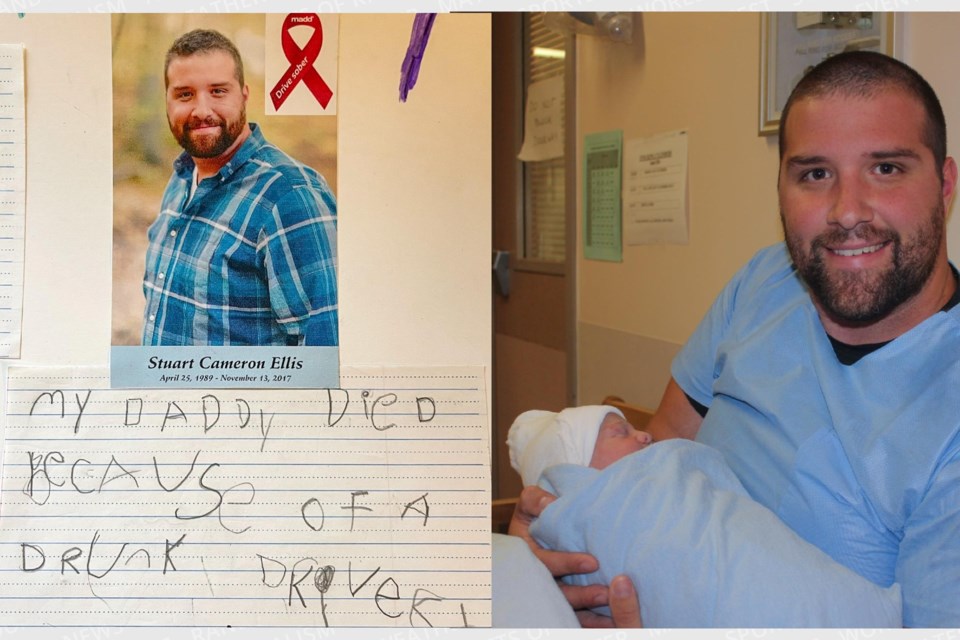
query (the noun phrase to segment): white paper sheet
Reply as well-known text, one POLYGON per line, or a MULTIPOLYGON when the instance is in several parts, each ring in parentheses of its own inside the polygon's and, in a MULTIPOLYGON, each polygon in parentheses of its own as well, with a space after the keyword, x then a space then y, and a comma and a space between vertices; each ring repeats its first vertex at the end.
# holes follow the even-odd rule
POLYGON ((23 46, 19 44, 0 44, 0 358, 20 358, 22 316, 25 201, 25 119, 23 46))
POLYGON ((624 182, 623 189, 624 241, 629 245, 669 243, 674 244, 686 244, 689 238, 687 219, 687 146, 688 136, 686 131, 678 131, 645 138, 627 140, 624 145, 623 161, 624 167, 624 182))
POLYGON ((562 75, 531 83, 528 87, 524 121, 524 139, 518 158, 523 161, 539 161, 562 157, 564 153, 563 141, 564 137, 564 85, 562 75))
POLYGON ((8 379, 0 520, 0 616, 5 624, 234 626, 489 626, 490 618, 489 453, 483 370, 479 368, 344 370, 339 390, 110 390, 105 369, 11 368, 8 379))

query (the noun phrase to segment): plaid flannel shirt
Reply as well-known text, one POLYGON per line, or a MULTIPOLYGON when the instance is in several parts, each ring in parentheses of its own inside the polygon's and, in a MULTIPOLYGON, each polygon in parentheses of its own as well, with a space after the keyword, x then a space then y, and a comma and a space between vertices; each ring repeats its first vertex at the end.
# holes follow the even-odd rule
POLYGON ((324 179, 316 171, 297 162, 266 141, 258 127, 250 123, 252 133, 218 174, 201 181, 192 199, 188 200, 194 163, 186 152, 174 162, 174 172, 164 193, 160 214, 148 231, 149 244, 143 287, 146 299, 143 345, 310 345, 333 346, 338 345, 338 313, 336 267, 336 201, 324 179))

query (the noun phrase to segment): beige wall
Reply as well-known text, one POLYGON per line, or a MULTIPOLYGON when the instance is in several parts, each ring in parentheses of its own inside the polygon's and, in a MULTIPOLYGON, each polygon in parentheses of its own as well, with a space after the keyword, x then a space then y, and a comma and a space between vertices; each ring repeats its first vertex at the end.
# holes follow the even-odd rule
MULTIPOLYGON (((684 128, 689 131, 688 201, 690 228, 689 245, 624 247, 622 264, 578 259, 578 403, 597 403, 606 393, 616 393, 634 402, 654 408, 669 376, 669 361, 694 328, 724 283, 759 248, 781 240, 776 197, 777 137, 758 137, 759 17, 757 13, 646 13, 636 16, 634 44, 628 46, 584 36, 578 37, 578 144, 589 133, 622 128, 624 140, 684 128)), ((960 89, 952 61, 960 50, 955 36, 960 30, 960 14, 917 14, 899 17, 902 58, 919 69, 940 92, 951 131, 960 131, 960 89)), ((948 226, 952 255, 960 258, 960 230, 955 222, 948 226)))
POLYGON ((490 95, 490 17, 482 14, 437 15, 416 85, 403 103, 399 101, 399 66, 409 43, 413 14, 354 14, 341 16, 338 174, 341 311, 341 364, 491 365, 490 186, 490 100, 477 97, 490 95))

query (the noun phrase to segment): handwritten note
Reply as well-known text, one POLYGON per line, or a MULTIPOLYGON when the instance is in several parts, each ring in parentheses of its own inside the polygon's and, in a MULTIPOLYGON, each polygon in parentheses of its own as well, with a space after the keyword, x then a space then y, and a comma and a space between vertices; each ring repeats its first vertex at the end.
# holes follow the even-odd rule
POLYGON ((0 358, 16 358, 20 356, 23 279, 25 201, 25 116, 23 46, 19 44, 0 45, 0 358))
POLYGON ((523 161, 539 161, 562 157, 564 153, 563 142, 564 123, 563 119, 564 97, 564 85, 562 75, 531 83, 528 87, 524 121, 524 140, 518 158, 523 161))
POLYGON ((0 518, 0 614, 4 624, 256 626, 490 626, 489 447, 483 371, 477 368, 343 370, 340 388, 308 390, 110 390, 106 370, 11 368, 8 377, 0 518))

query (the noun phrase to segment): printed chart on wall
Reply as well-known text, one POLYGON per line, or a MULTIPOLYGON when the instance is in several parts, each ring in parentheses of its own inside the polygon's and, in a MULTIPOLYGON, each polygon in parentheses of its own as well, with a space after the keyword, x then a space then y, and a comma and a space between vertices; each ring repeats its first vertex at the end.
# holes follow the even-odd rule
POLYGON ((107 370, 91 368, 56 369, 16 367, 8 372, 0 528, 0 617, 6 625, 312 626, 435 627, 490 626, 489 448, 483 368, 344 369, 339 388, 307 390, 110 390, 107 370))
POLYGON ((624 147, 624 240, 629 245, 654 244, 687 244, 689 238, 687 216, 687 160, 688 136, 686 131, 677 131, 650 137, 627 140, 624 147))
POLYGON ((583 250, 585 258, 614 261, 622 261, 621 218, 621 177, 622 131, 613 131, 588 135, 584 140, 584 162, 583 173, 584 213, 583 250))
POLYGON ((20 358, 22 315, 25 208, 25 135, 24 50, 21 44, 0 44, 0 358, 20 358))

